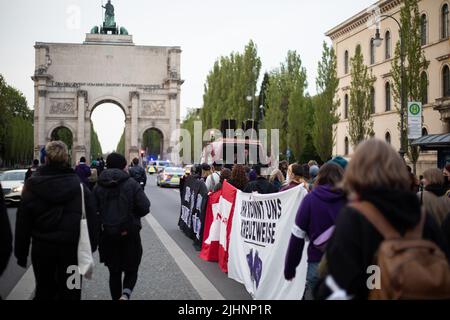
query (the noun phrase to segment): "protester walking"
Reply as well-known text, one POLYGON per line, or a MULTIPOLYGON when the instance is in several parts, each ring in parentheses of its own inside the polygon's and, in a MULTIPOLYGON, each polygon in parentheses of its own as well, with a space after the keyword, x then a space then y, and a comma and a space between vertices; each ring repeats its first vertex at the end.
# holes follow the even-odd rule
POLYGON ((311 191, 312 191, 313 188, 319 171, 320 170, 319 166, 315 165, 313 165, 309 167, 309 175, 310 177, 308 181, 308 190, 311 191))
POLYGON ((249 180, 246 173, 246 168, 245 166, 240 164, 236 164, 235 166, 234 164, 232 171, 231 170, 231 175, 229 183, 239 190, 243 191, 247 185, 249 181, 249 180))
POLYGON ((289 164, 290 163, 286 160, 282 160, 279 164, 279 169, 282 173, 285 179, 287 179, 287 175, 289 164))
POLYGON ((250 193, 257 192, 261 194, 266 194, 275 193, 279 191, 263 176, 262 177, 261 171, 262 169, 260 165, 256 165, 254 168, 256 175, 256 180, 248 183, 244 190, 245 193, 250 193))
POLYGON ((269 182, 274 186, 277 191, 278 192, 285 182, 285 179, 281 170, 277 169, 275 169, 271 174, 270 179, 269 177, 269 182))
POLYGON ((216 163, 213 164, 214 171, 206 178, 205 183, 208 190, 208 192, 210 192, 214 190, 217 184, 219 184, 221 180, 221 168, 222 166, 216 163))
MULTIPOLYGON (((68 148, 62 141, 55 141, 47 144, 46 149, 45 165, 33 176, 26 181, 22 196, 22 202, 17 212, 14 252, 19 266, 26 268, 30 245, 32 240, 31 259, 36 282, 35 300, 81 300, 81 288, 69 289, 66 280, 74 274, 69 272, 69 267, 78 265, 77 253, 80 234, 80 221, 82 214, 82 201, 80 180, 72 168, 68 164, 68 148)), ((88 189, 84 187, 85 207, 92 250, 96 251, 98 236, 98 223, 92 196, 88 189)))
POLYGON ((290 165, 288 170, 289 176, 289 183, 281 188, 280 191, 285 191, 295 187, 299 185, 303 185, 303 186, 307 191, 307 183, 304 178, 304 170, 302 165, 296 163, 290 165))
POLYGON ((211 175, 212 171, 211 170, 211 166, 206 163, 203 163, 201 166, 201 171, 202 169, 201 175, 201 179, 206 183, 207 178, 211 175))
POLYGON ((222 189, 223 183, 225 180, 229 181, 231 177, 231 170, 230 170, 227 168, 223 168, 220 173, 220 178, 219 183, 217 183, 212 191, 212 192, 216 192, 222 189))
POLYGON ((346 198, 344 193, 338 186, 342 179, 344 171, 341 167, 333 163, 327 163, 319 171, 314 190, 304 198, 297 213, 295 222, 286 256, 284 273, 287 280, 292 280, 296 274, 296 269, 300 262, 306 238, 310 240, 308 248, 308 265, 304 299, 309 300, 313 300, 313 290, 318 280, 318 267, 324 252, 324 248, 334 229, 335 222, 340 211, 346 203, 346 198))
MULTIPOLYGON (((361 299, 374 298, 392 291, 397 292, 396 297, 401 298, 403 294, 412 288, 428 290, 426 295, 422 292, 414 292, 416 299, 433 298, 432 294, 442 293, 448 284, 444 282, 448 268, 448 264, 443 253, 449 254, 441 231, 432 215, 422 215, 419 200, 416 194, 410 191, 410 178, 404 162, 396 151, 389 145, 381 140, 371 139, 358 146, 344 175, 343 186, 349 197, 351 203, 342 210, 337 220, 334 234, 327 246, 326 256, 328 267, 328 274, 318 287, 317 297, 337 299, 361 299), (404 256, 398 257, 406 266, 399 270, 396 279, 403 279, 398 290, 391 287, 395 284, 384 279, 391 275, 389 269, 384 268, 382 262, 391 263, 391 258, 408 251, 412 255, 422 255, 422 258, 403 260, 404 256), (370 290, 368 284, 369 278, 373 273, 367 268, 375 264, 382 268, 379 274, 382 284, 380 290, 370 290), (388 243, 383 240, 398 241, 397 245, 403 245, 405 249, 387 254, 388 243), (414 251, 418 244, 434 249, 432 250, 414 251), (408 266, 408 264, 426 262, 428 266, 408 266), (420 239, 420 235, 430 241, 425 244, 420 239), (426 287, 431 282, 435 284, 434 288, 426 287), (411 272, 413 278, 406 276, 405 272, 411 272), (415 239, 415 245, 411 246, 411 238, 415 239), (430 256, 430 251, 435 254, 430 256)), ((385 299, 391 299, 396 296, 387 295, 385 299)))
POLYGON ((128 169, 130 177, 137 181, 144 190, 147 182, 147 175, 145 170, 139 163, 139 159, 135 157, 132 161, 132 166, 128 169))
POLYGON ((25 177, 25 181, 27 181, 30 177, 36 173, 39 168, 39 160, 34 158, 32 166, 27 170, 25 177))
POLYGON ((76 166, 75 171, 79 178, 82 183, 89 187, 89 183, 88 179, 91 175, 91 171, 90 167, 86 164, 86 159, 85 157, 81 157, 78 165, 76 166))
POLYGON ((419 192, 418 195, 421 203, 425 209, 426 212, 434 217, 438 225, 442 225, 447 216, 450 212, 450 198, 446 195, 445 182, 444 177, 441 170, 436 168, 432 168, 425 171, 423 175, 423 179, 422 181, 424 190, 419 192))
MULTIPOLYGON (((5 204, 3 190, 0 183, 0 278, 8 265, 12 250, 12 235, 10 222, 8 216, 7 209, 5 204)), ((0 301, 2 298, 0 295, 0 301)))
POLYGON ((100 259, 109 269, 110 276, 109 283, 112 300, 129 300, 137 281, 139 267, 143 253, 140 232, 142 227, 140 219, 149 213, 150 203, 139 183, 130 177, 126 170, 127 163, 125 158, 117 153, 112 153, 107 158, 107 169, 103 171, 94 190, 97 210, 99 214, 101 223, 101 231, 99 247, 100 259))

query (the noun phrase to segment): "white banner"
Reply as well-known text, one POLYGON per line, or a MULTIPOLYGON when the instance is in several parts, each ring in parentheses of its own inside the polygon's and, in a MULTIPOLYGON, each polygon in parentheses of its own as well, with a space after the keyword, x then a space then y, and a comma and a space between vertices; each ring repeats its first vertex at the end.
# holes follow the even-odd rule
POLYGON ((291 282, 284 280, 284 266, 286 254, 297 211, 301 202, 307 193, 303 187, 300 186, 281 193, 265 195, 243 193, 239 191, 236 198, 230 241, 228 267, 228 277, 244 284, 248 292, 257 300, 298 300, 302 298, 306 279, 307 257, 306 249, 309 244, 305 243, 302 260, 296 271, 296 277, 291 282))

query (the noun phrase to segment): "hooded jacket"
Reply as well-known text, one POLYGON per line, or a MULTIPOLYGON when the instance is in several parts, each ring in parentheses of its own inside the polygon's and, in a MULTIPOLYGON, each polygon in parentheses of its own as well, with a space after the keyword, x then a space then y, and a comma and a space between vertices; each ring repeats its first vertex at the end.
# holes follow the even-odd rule
MULTIPOLYGON (((20 265, 26 265, 31 238, 36 243, 42 242, 60 245, 78 246, 82 208, 80 181, 73 169, 67 167, 46 165, 40 168, 38 172, 26 181, 22 195, 22 202, 17 212, 15 239, 15 255, 20 265)), ((92 249, 95 251, 98 243, 98 222, 92 195, 88 188, 84 188, 86 213, 92 249)))
MULTIPOLYGON (((328 273, 339 287, 344 290, 348 297, 356 299, 367 299, 368 295, 367 280, 371 274, 367 273, 368 267, 374 264, 374 256, 384 238, 367 219, 355 209, 350 207, 345 207, 338 216, 335 232, 329 242, 326 254, 328 266, 328 273)), ((371 190, 359 194, 361 201, 369 201, 380 211, 391 225, 402 235, 420 222, 421 212, 419 200, 413 192, 397 190, 371 190)), ((428 214, 425 220, 423 231, 423 238, 432 241, 437 244, 448 257, 448 250, 441 230, 432 216, 428 214)), ((316 294, 317 298, 327 298, 331 292, 323 281, 318 287, 316 294)))
POLYGON ((286 257, 285 266, 285 277, 289 279, 295 276, 295 270, 301 260, 305 238, 309 238, 310 242, 308 249, 308 263, 319 263, 324 253, 314 246, 313 243, 321 234, 334 225, 338 215, 346 202, 345 194, 339 190, 335 190, 331 185, 318 185, 312 192, 305 196, 298 210, 286 257))
POLYGON ((243 192, 248 193, 258 192, 260 194, 266 194, 277 193, 278 189, 265 178, 263 177, 257 177, 255 181, 252 181, 248 183, 243 192))
POLYGON ((140 219, 149 213, 150 207, 150 202, 138 182, 130 177, 128 173, 119 169, 107 169, 102 172, 98 180, 97 185, 94 190, 96 207, 99 212, 102 210, 101 205, 108 192, 113 192, 119 188, 121 192, 125 193, 129 204, 133 205, 132 211, 134 224, 141 228, 141 223, 140 219))

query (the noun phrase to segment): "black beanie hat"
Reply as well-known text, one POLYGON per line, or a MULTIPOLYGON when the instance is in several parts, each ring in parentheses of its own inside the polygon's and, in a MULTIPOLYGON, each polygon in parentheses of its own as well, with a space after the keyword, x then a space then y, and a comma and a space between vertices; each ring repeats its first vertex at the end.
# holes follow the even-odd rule
POLYGON ((106 165, 108 169, 119 169, 123 170, 127 165, 127 161, 126 161, 125 157, 120 154, 116 153, 110 153, 112 154, 108 155, 106 162, 106 165))

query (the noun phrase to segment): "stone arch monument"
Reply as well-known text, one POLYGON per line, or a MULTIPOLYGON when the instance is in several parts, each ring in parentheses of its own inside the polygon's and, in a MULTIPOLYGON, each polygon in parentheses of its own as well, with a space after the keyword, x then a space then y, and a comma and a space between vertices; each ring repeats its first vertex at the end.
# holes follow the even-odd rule
POLYGON ((124 34, 112 34, 92 33, 86 35, 85 43, 80 44, 36 42, 35 47, 35 72, 33 77, 35 92, 35 110, 34 129, 35 155, 38 159, 40 150, 50 139, 52 129, 59 127, 67 127, 72 131, 73 137, 72 159, 76 160, 83 156, 90 158, 90 121, 93 110, 102 103, 113 103, 120 107, 125 115, 125 155, 128 160, 138 156, 144 131, 153 127, 163 134, 163 158, 168 157, 173 147, 170 142, 171 133, 180 127, 180 96, 182 81, 180 77, 180 61, 181 51, 180 47, 138 46, 133 43, 132 35, 124 34))

